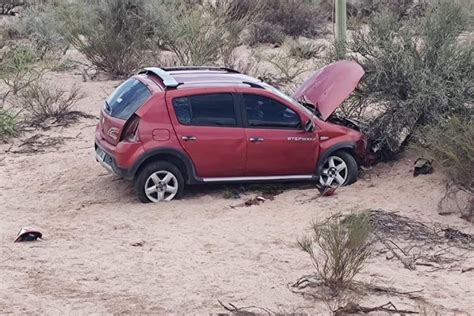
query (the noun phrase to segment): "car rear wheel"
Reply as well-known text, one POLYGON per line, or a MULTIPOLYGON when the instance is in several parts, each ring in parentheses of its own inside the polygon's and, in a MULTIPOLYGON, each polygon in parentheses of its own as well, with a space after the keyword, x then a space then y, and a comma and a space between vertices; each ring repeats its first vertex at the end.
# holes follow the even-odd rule
POLYGON ((135 189, 140 200, 140 201, 145 203, 152 202, 156 203, 170 201, 176 198, 179 198, 183 191, 184 183, 183 175, 182 174, 177 167, 170 163, 165 161, 154 162, 147 165, 141 170, 135 180, 135 189))
POLYGON ((352 155, 344 151, 340 151, 330 155, 324 163, 323 167, 321 171, 320 180, 320 184, 324 186, 339 186, 348 185, 353 183, 357 180, 358 174, 358 166, 356 161, 352 155))

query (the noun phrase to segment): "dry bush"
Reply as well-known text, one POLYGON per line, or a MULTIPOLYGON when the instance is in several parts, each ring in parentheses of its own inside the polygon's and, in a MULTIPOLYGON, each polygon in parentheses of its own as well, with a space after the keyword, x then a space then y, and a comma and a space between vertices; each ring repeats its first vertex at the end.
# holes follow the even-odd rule
POLYGON ((290 57, 298 59, 312 59, 317 57, 321 55, 325 48, 325 45, 312 42, 301 42, 297 40, 293 39, 288 39, 285 43, 288 47, 290 57))
POLYGON ((301 0, 266 0, 270 2, 267 7, 267 11, 264 17, 265 21, 275 25, 281 26, 286 35, 294 37, 302 36, 311 37, 320 34, 322 26, 330 13, 323 11, 321 7, 311 3, 312 2, 301 0))
POLYGON ((75 86, 68 92, 60 88, 47 84, 35 83, 22 92, 17 100, 17 105, 22 108, 29 122, 33 124, 40 124, 49 119, 53 119, 53 123, 58 123, 69 119, 70 113, 74 113, 73 108, 78 101, 84 97, 79 88, 75 86))
POLYGON ((399 19, 404 19, 410 17, 418 17, 424 14, 426 8, 431 0, 368 0, 361 2, 348 3, 348 16, 362 20, 364 19, 387 9, 396 14, 399 19))
MULTIPOLYGON (((252 46, 262 43, 281 44, 284 40, 285 36, 297 37, 301 36, 312 37, 322 33, 323 27, 331 13, 327 6, 313 4, 312 1, 296 0, 257 0, 255 5, 258 5, 260 14, 253 19, 254 23, 250 24, 246 38, 246 43, 252 46)), ((242 7, 244 12, 247 5, 247 1, 236 1, 239 5, 238 7, 242 7)))
POLYGON ((288 52, 281 52, 277 53, 271 53, 267 54, 259 53, 259 57, 262 61, 271 65, 274 70, 265 72, 260 74, 259 78, 263 81, 278 88, 280 88, 290 95, 294 92, 300 83, 300 76, 304 73, 312 70, 312 68, 307 66, 309 65, 300 59, 291 58, 288 52))
POLYGON ((247 0, 221 0, 216 2, 211 1, 205 4, 205 9, 213 15, 223 20, 224 24, 231 24, 237 22, 253 22, 258 18, 262 16, 262 12, 266 9, 267 4, 263 1, 247 0))
POLYGON ((298 243, 302 250, 309 254, 318 276, 323 282, 327 286, 335 292, 351 287, 354 278, 364 267, 368 259, 371 255, 373 249, 369 239, 371 228, 368 214, 354 214, 342 220, 336 217, 332 217, 321 223, 313 223, 312 230, 312 234, 299 239, 298 243))
POLYGON ((261 69, 260 68, 262 60, 261 61, 261 56, 250 51, 249 55, 247 57, 243 58, 237 58, 233 59, 231 63, 227 66, 238 71, 244 74, 251 75, 249 76, 257 77, 262 74, 261 73, 261 69))
POLYGON ((259 44, 274 44, 281 45, 285 39, 285 35, 282 27, 278 25, 274 25, 268 22, 262 21, 264 22, 260 22, 252 24, 247 31, 245 39, 246 43, 251 46, 255 46, 259 44))

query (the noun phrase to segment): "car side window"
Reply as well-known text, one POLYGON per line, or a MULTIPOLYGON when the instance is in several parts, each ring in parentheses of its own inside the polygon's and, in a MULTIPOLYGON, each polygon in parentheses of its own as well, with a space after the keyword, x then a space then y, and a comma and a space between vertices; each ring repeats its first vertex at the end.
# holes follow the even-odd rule
POLYGON ((247 127, 285 129, 301 129, 301 123, 299 115, 295 111, 275 100, 261 95, 243 94, 243 101, 247 123, 247 127))
POLYGON ((233 95, 229 93, 219 93, 217 94, 210 94, 196 95, 184 97, 180 97, 173 99, 173 105, 178 121, 182 124, 187 125, 210 126, 226 126, 230 127, 237 126, 237 117, 235 111, 233 95))

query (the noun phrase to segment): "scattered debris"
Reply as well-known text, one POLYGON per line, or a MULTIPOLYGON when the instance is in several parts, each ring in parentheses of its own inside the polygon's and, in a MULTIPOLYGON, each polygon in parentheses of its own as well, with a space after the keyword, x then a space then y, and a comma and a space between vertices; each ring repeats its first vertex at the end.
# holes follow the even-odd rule
POLYGON ((34 241, 38 239, 42 239, 42 233, 37 228, 28 226, 26 227, 22 227, 19 232, 14 242, 34 241))
POLYGON ((422 174, 430 174, 433 172, 433 168, 432 166, 433 160, 428 160, 424 158, 419 158, 415 160, 414 165, 414 170, 413 174, 415 177, 422 174))
POLYGON ((334 311, 334 316, 341 316, 349 314, 357 314, 362 313, 367 314, 372 312, 379 311, 391 313, 395 313, 403 315, 404 314, 419 314, 419 312, 408 310, 397 309, 395 305, 391 302, 379 306, 373 307, 365 307, 355 303, 349 301, 345 306, 341 307, 334 311))
POLYGON ((390 240, 387 241, 377 236, 379 240, 383 245, 388 248, 393 255, 393 257, 391 258, 386 256, 387 260, 393 259, 392 258, 395 257, 401 261, 405 268, 409 270, 416 270, 416 263, 415 263, 417 258, 413 255, 409 255, 402 249, 400 247, 390 240), (401 253, 402 254, 398 254, 390 244, 389 242, 391 242, 401 253))
POLYGON ((459 241, 463 242, 464 243, 470 243, 474 241, 474 239, 473 235, 463 233, 458 230, 451 228, 448 227, 441 230, 444 232, 444 237, 450 240, 459 241))
POLYGON ((474 267, 470 267, 468 268, 462 269, 461 272, 462 273, 473 271, 474 271, 474 267))
POLYGON ((365 286, 367 290, 375 294, 380 293, 392 295, 398 295, 407 296, 410 298, 419 298, 415 295, 424 291, 423 290, 423 289, 412 290, 408 291, 401 291, 396 289, 392 287, 387 287, 371 284, 366 284, 365 286))
POLYGON ((404 216, 398 215, 397 212, 389 212, 379 209, 370 211, 370 221, 373 226, 374 232, 384 239, 399 239, 405 241, 416 242, 441 243, 449 243, 462 248, 470 249, 474 249, 474 236, 460 232, 460 231, 450 228, 431 227, 419 221, 414 220, 404 216))
MULTIPOLYGON (((288 284, 288 287, 293 293, 311 297, 317 300, 326 300, 327 298, 342 294, 342 292, 338 293, 326 286, 320 276, 315 273, 309 275, 305 275, 299 278, 296 282, 288 284)), ((423 289, 419 289, 406 291, 399 290, 395 288, 382 286, 370 283, 356 282, 344 290, 347 293, 357 294, 369 292, 376 295, 382 294, 404 296, 411 298, 419 298, 419 293, 423 292, 423 289)))
MULTIPOLYGON (((317 199, 321 197, 327 197, 335 195, 336 191, 340 186, 330 186, 322 185, 318 183, 317 182, 316 187, 319 192, 319 194, 313 196, 308 199, 306 199, 298 201, 300 203, 298 204, 303 204, 308 203, 317 199)), ((310 188, 314 188, 314 185, 313 187, 310 188)))
POLYGON ((239 207, 243 206, 250 207, 248 206, 258 205, 268 200, 261 196, 259 196, 252 198, 248 199, 243 203, 237 205, 231 207, 239 207))
POLYGON ((334 195, 336 191, 339 187, 340 186, 325 186, 321 188, 318 187, 318 188, 320 192, 320 196, 324 196, 325 197, 334 195))
POLYGON ((237 307, 233 304, 231 303, 227 303, 227 305, 226 305, 219 300, 218 299, 218 303, 226 310, 230 312, 235 313, 238 315, 257 315, 262 313, 263 312, 269 315, 276 315, 276 313, 271 310, 267 308, 255 306, 237 307), (249 310, 256 310, 260 311, 256 313, 252 312, 249 310))
POLYGON ((45 152, 48 148, 53 147, 57 149, 62 145, 63 145, 65 141, 69 137, 50 137, 39 133, 27 138, 19 145, 17 150, 12 150, 11 153, 19 154, 24 153, 30 153, 45 152))
POLYGON ((373 210, 370 213, 374 236, 391 254, 391 256, 386 256, 387 261, 396 258, 409 270, 415 270, 417 266, 421 266, 432 267, 433 269, 427 272, 433 272, 442 269, 453 269, 465 259, 466 252, 461 250, 474 250, 474 239, 472 235, 466 234, 452 228, 430 227, 423 223, 397 214, 393 212, 385 212, 381 210, 373 210), (404 244, 404 247, 398 245, 404 244))
POLYGON ((238 190, 234 190, 226 189, 223 193, 223 198, 226 199, 240 199, 241 195, 239 191, 238 190))

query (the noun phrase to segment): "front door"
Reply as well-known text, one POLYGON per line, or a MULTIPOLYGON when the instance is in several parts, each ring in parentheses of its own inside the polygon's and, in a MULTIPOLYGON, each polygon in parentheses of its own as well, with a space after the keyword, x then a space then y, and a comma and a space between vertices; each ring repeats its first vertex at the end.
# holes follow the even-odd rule
POLYGON ((312 175, 315 171, 318 152, 318 141, 316 133, 304 131, 300 116, 295 110, 272 98, 254 94, 242 94, 243 116, 247 146, 246 176, 251 177, 271 176, 312 175))
POLYGON ((230 93, 214 93, 210 94, 202 94, 178 97, 170 100, 175 115, 172 119, 177 136, 181 145, 191 158, 196 168, 197 176, 205 178, 228 177, 242 176, 245 172, 246 146, 245 134, 240 122, 234 94, 230 93))

